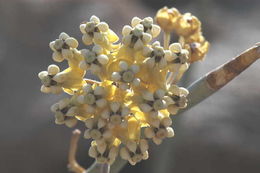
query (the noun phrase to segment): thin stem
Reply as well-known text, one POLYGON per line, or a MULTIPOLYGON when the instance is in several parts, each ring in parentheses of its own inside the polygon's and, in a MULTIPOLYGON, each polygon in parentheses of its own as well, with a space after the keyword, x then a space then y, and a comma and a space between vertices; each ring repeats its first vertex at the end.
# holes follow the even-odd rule
POLYGON ((86 82, 90 84, 100 84, 100 82, 92 79, 85 79, 86 82))
POLYGON ((68 168, 72 171, 76 173, 86 173, 86 170, 77 163, 76 158, 76 154, 78 141, 81 133, 80 130, 77 129, 73 131, 70 144, 69 154, 68 161, 69 161, 68 168))
POLYGON ((171 37, 170 32, 166 32, 165 30, 164 35, 164 49, 169 49, 170 40, 171 38, 170 39, 170 35, 171 37))
POLYGON ((102 164, 100 173, 110 173, 110 164, 102 164))

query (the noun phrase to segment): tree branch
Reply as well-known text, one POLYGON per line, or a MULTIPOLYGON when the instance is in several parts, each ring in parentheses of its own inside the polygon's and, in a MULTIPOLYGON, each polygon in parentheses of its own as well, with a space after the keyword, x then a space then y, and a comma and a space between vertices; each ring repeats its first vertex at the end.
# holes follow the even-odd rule
POLYGON ((189 109, 202 101, 207 98, 211 95, 216 92, 227 84, 233 79, 246 69, 257 60, 260 58, 260 45, 259 43, 254 46, 243 52, 239 55, 228 62, 220 66, 199 79, 193 83, 187 88, 189 90, 188 101, 188 107, 182 110, 177 114, 179 114, 189 109))

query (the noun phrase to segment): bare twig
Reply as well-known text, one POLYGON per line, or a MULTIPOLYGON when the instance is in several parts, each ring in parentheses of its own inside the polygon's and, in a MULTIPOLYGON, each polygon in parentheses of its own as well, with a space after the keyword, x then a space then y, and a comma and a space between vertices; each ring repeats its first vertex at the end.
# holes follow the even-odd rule
POLYGON ((69 152, 68 162, 69 160, 68 168, 72 171, 76 173, 86 173, 87 171, 77 163, 76 158, 77 144, 81 133, 80 130, 76 129, 75 131, 74 129, 71 139, 70 147, 69 152))
POLYGON ((196 81, 188 87, 189 92, 188 99, 189 100, 187 108, 179 112, 180 113, 184 112, 185 111, 199 103, 210 96, 211 95, 227 84, 233 79, 246 69, 257 60, 260 58, 260 45, 256 43, 256 45, 250 48, 228 62, 215 69, 196 81))

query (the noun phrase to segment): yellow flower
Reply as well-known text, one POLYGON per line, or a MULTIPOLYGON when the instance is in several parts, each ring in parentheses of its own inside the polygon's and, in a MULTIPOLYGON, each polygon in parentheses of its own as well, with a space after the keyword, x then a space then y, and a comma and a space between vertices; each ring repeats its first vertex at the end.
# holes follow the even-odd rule
POLYGON ((178 21, 181 16, 180 12, 175 8, 167 9, 169 8, 165 7, 161 9, 156 13, 155 19, 157 23, 164 31, 169 32, 175 31, 176 29, 179 25, 178 21))
POLYGON ((191 63, 195 62, 199 60, 203 60, 205 56, 209 49, 210 45, 208 41, 206 41, 204 37, 203 37, 201 32, 199 32, 185 38, 181 38, 183 39, 182 41, 184 45, 185 49, 189 50, 190 56, 189 54, 190 58, 189 62, 191 63))
POLYGON ((201 29, 201 23, 198 19, 198 18, 192 15, 190 14, 192 13, 186 13, 180 17, 178 22, 179 24, 177 28, 176 29, 176 33, 181 36, 186 37, 195 33, 199 32, 201 29))
POLYGON ((86 129, 84 133, 84 138, 93 140, 88 154, 98 162, 112 164, 118 155, 133 165, 142 160, 148 159, 148 140, 150 139, 156 144, 161 144, 164 139, 174 136, 170 114, 176 114, 178 110, 186 107, 188 91, 184 88, 167 84, 167 77, 169 73, 177 74, 176 79, 180 79, 182 75, 188 68, 190 63, 204 55, 208 47, 208 43, 201 34, 199 20, 188 13, 181 15, 177 9, 165 7, 159 10, 155 18, 160 27, 153 23, 151 16, 142 19, 135 17, 131 20, 131 24, 123 26, 121 43, 115 44, 119 39, 116 34, 112 31, 107 23, 103 22, 97 17, 93 16, 87 21, 80 24, 80 30, 83 34, 82 40, 85 45, 92 45, 93 48, 78 50, 78 41, 64 33, 60 34, 58 39, 49 44, 53 52, 53 61, 60 62, 66 60, 69 67, 62 72, 57 65, 50 65, 47 71, 40 72, 38 76, 42 83, 41 92, 58 94, 64 91, 72 97, 63 99, 50 108, 55 115, 55 123, 64 124, 70 127, 74 127, 78 121, 85 123, 86 129), (151 40, 159 35, 161 29, 168 32, 174 31, 181 35, 180 43, 171 43, 168 49, 163 48, 157 40, 151 44, 151 40), (86 72, 90 72, 99 78, 100 82, 84 78, 86 72), (141 133, 144 128, 144 134, 141 133))

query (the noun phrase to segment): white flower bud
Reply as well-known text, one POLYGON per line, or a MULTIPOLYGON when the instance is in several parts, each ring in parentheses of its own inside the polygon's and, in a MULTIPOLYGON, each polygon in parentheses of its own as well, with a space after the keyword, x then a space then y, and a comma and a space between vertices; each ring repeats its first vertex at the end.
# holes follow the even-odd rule
POLYGON ((130 155, 128 151, 125 147, 122 147, 120 151, 120 155, 122 159, 127 160, 130 158, 130 155))
POLYGON ((145 60, 145 64, 147 64, 149 68, 153 68, 155 65, 155 58, 148 58, 145 60))
POLYGON ((100 118, 98 121, 98 124, 97 125, 99 129, 104 127, 106 125, 106 121, 105 120, 100 118))
POLYGON ((140 69, 138 65, 133 64, 131 67, 131 69, 134 73, 138 73, 140 69))
POLYGON ((39 79, 41 79, 41 80, 47 76, 48 76, 48 72, 46 71, 42 71, 39 73, 38 74, 39 79))
POLYGON ((123 37, 122 42, 125 46, 129 46, 131 42, 132 36, 131 35, 127 35, 123 37))
POLYGON ((90 17, 90 21, 96 23, 100 23, 100 20, 97 16, 93 15, 90 17))
POLYGON ((89 152, 88 152, 90 157, 95 158, 96 158, 98 153, 97 152, 94 146, 92 146, 89 148, 89 152))
POLYGON ((110 114, 109 110, 105 109, 107 110, 105 110, 101 113, 101 117, 105 119, 109 118, 110 114))
MULTIPOLYGON (((143 48, 143 46, 144 46, 142 41, 139 39, 138 39, 134 45, 134 50, 138 50, 137 51, 143 48)), ((143 39, 147 39, 147 37, 143 37, 143 39)))
POLYGON ((104 65, 108 63, 109 59, 107 55, 102 54, 98 56, 97 57, 97 58, 100 64, 104 65))
POLYGON ((82 39, 83 43, 86 45, 91 45, 93 43, 92 38, 93 37, 91 37, 87 34, 83 34, 82 39))
POLYGON ((125 25, 122 30, 122 35, 125 36, 129 35, 132 30, 132 29, 129 25, 125 25))
POLYGON ((182 49, 181 45, 179 44, 181 43, 174 43, 169 46, 169 50, 170 50, 175 53, 180 53, 182 49))
POLYGON ((152 108, 150 105, 143 103, 144 104, 140 104, 140 106, 139 106, 142 111, 145 112, 149 112, 153 109, 152 108))
POLYGON ((153 141, 156 145, 160 145, 162 142, 162 140, 156 137, 152 138, 153 141))
POLYGON ((145 44, 146 44, 152 40, 152 36, 151 35, 147 33, 143 33, 143 39, 142 39, 144 43, 145 44))
POLYGON ((134 17, 131 21, 131 26, 134 27, 139 24, 141 23, 139 22, 143 21, 139 18, 138 17, 134 17))
POLYGON ((69 35, 64 32, 62 32, 61 34, 60 32, 59 39, 60 39, 64 40, 70 37, 69 36, 69 35))
POLYGON ((129 150, 135 153, 137 148, 137 146, 136 142, 132 141, 128 141, 126 145, 129 150))
POLYGON ((148 127, 144 129, 145 138, 146 137, 148 138, 152 138, 156 135, 155 134, 152 128, 148 127))
POLYGON ((97 145, 97 151, 101 154, 103 154, 106 150, 107 146, 106 143, 104 143, 100 145, 97 145))
POLYGON ((144 91, 142 95, 142 97, 146 100, 150 101, 154 101, 154 98, 153 93, 152 93, 148 91, 144 91))
POLYGON ((161 124, 166 127, 168 127, 172 125, 172 121, 170 117, 165 117, 161 120, 161 124))
POLYGON ((52 58, 53 60, 57 62, 61 62, 65 59, 64 58, 60 52, 55 51, 54 53, 53 51, 52 58))
POLYGON ((40 92, 46 93, 50 93, 51 91, 52 90, 48 87, 45 87, 43 84, 40 89, 42 91, 40 92))
POLYGON ((90 133, 91 129, 87 129, 86 131, 85 129, 84 136, 85 139, 90 139, 91 138, 90 133))
POLYGON ((72 48, 77 48, 79 43, 78 42, 75 38, 71 37, 70 37, 66 39, 65 42, 66 44, 72 48))
POLYGON ((77 119, 76 119, 73 118, 69 119, 65 121, 65 125, 70 128, 74 127, 77 123, 77 119))
POLYGON ((143 139, 141 139, 140 142, 140 148, 142 152, 144 152, 148 150, 149 146, 147 140, 143 139))
POLYGON ((95 45, 92 49, 92 51, 99 55, 102 54, 103 50, 103 48, 99 45, 95 45))
POLYGON ((110 105, 110 107, 113 112, 117 112, 118 111, 120 107, 120 103, 118 102, 112 102, 110 105))
POLYGON ((94 119, 90 118, 92 119, 87 119, 85 122, 86 127, 90 129, 92 129, 94 125, 94 119))
POLYGON ((160 34, 161 29, 158 25, 154 25, 153 23, 151 32, 154 39, 156 37, 160 34))
POLYGON ((72 50, 68 49, 62 49, 62 53, 61 51, 63 57, 68 59, 73 58, 73 54, 72 50))
POLYGON ((107 103, 106 99, 103 98, 96 101, 96 103, 97 107, 102 108, 107 104, 107 103))
POLYGON ((60 69, 57 65, 53 64, 51 65, 49 65, 48 68, 48 74, 51 75, 55 75, 60 72, 60 69))
POLYGON ((107 32, 109 28, 108 24, 104 22, 100 22, 97 26, 100 31, 103 32, 107 32))
POLYGON ((90 132, 91 139, 92 138, 96 140, 99 139, 102 135, 100 131, 96 129, 92 129, 90 132))
POLYGON ((113 72, 111 76, 111 79, 114 81, 119 81, 121 79, 121 75, 117 72, 113 72))
POLYGON ((169 138, 174 137, 174 130, 170 127, 168 127, 166 128, 167 132, 167 137, 169 138))
POLYGON ((79 28, 82 34, 86 34, 86 29, 85 31, 86 25, 87 24, 80 24, 79 28))
POLYGON ((128 64, 124 61, 120 61, 119 64, 120 69, 123 70, 127 70, 128 68, 128 64))
POLYGON ((142 81, 138 78, 134 78, 133 82, 132 82, 134 86, 139 86, 141 82, 142 81))
POLYGON ((156 90, 155 95, 156 97, 162 99, 164 97, 165 93, 165 91, 161 89, 157 89, 159 90, 156 90))

